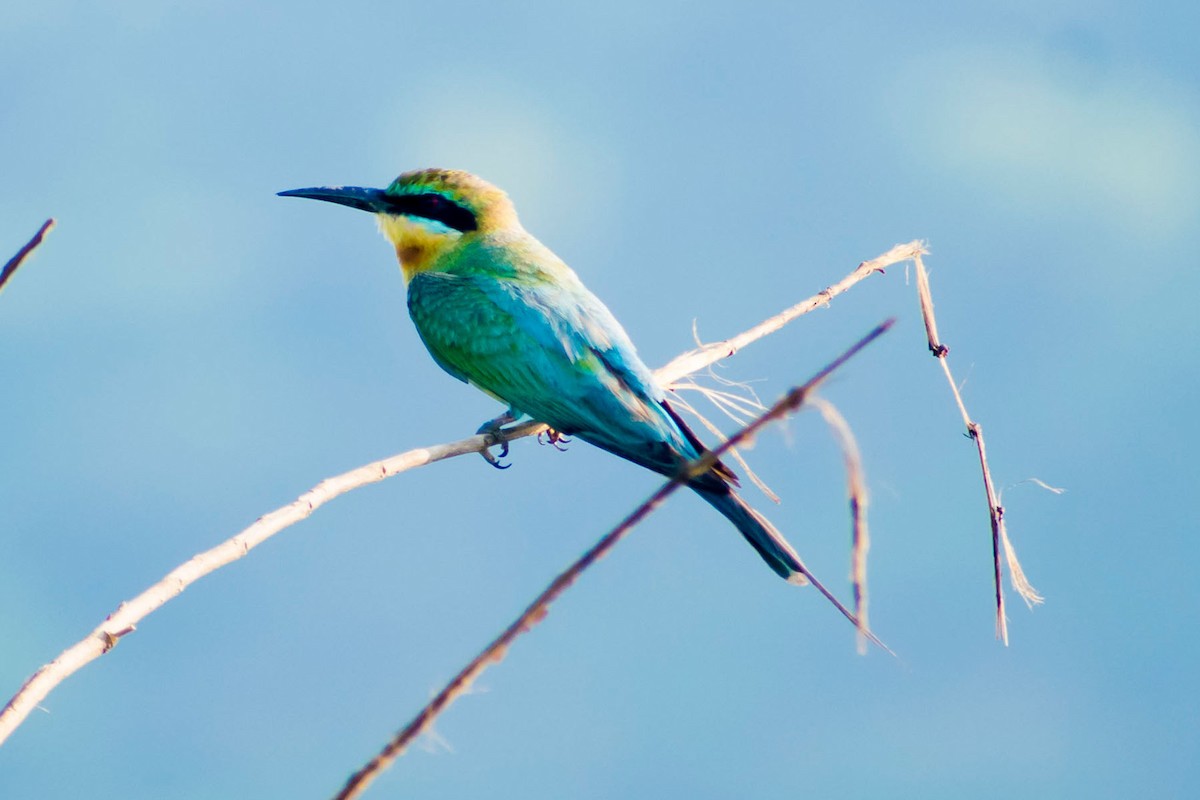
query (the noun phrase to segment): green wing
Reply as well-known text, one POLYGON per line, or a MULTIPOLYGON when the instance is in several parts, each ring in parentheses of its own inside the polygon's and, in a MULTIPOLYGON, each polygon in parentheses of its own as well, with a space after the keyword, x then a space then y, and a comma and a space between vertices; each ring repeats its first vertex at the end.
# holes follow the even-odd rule
POLYGON ((511 279, 429 272, 416 275, 409 284, 408 307, 421 338, 437 363, 447 372, 558 431, 574 435, 659 472, 671 473, 683 459, 692 458, 698 453, 663 403, 664 395, 638 357, 625 332, 602 303, 577 282, 567 287, 511 279))

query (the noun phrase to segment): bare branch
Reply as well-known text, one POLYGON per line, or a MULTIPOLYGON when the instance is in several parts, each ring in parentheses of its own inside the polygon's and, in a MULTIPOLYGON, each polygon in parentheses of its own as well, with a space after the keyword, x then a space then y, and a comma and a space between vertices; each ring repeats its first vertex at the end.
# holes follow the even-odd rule
MULTIPOLYGON (((462 670, 373 758, 349 779, 334 800, 351 800, 360 796, 371 782, 400 757, 417 737, 421 735, 447 707, 465 692, 490 664, 499 662, 516 639, 544 619, 551 605, 589 567, 603 557, 641 521, 678 489, 685 485, 689 477, 707 472, 723 454, 750 438, 768 424, 793 412, 801 406, 815 388, 848 359, 891 327, 893 320, 889 320, 873 330, 803 385, 792 389, 768 410, 715 449, 685 466, 678 475, 667 482, 562 573, 526 608, 524 612, 462 670)), ((858 628, 861 633, 887 649, 870 631, 843 606, 805 568, 804 573, 858 628)))
POLYGON ((0 291, 2 291, 5 285, 15 273, 29 255, 39 246, 46 235, 52 230, 56 223, 55 219, 51 218, 46 220, 35 234, 0 270, 0 291))
POLYGON ((912 258, 916 265, 918 293, 930 351, 939 361, 949 384, 968 434, 976 443, 989 510, 989 516, 992 529, 997 638, 1008 644, 1008 635, 1003 588, 1002 550, 1009 567, 1013 587, 1030 607, 1043 601, 1042 597, 1027 580, 1006 531, 1003 508, 998 501, 986 454, 986 449, 981 425, 971 419, 948 364, 949 348, 939 339, 927 272, 919 253, 912 258))
MULTIPOLYGON (((108 651, 147 616, 202 577, 241 557, 270 537, 312 513, 319 506, 348 491, 416 467, 454 456, 484 451, 488 447, 546 431, 544 423, 528 422, 487 434, 477 435, 451 443, 415 449, 350 471, 324 481, 292 503, 267 514, 229 540, 191 559, 130 601, 123 603, 87 636, 33 674, 0 712, 0 745, 11 734, 59 683, 108 651)), ((654 373, 664 385, 722 360, 748 344, 774 332, 796 318, 826 303, 873 273, 925 252, 921 243, 916 241, 894 247, 890 251, 862 264, 836 284, 739 335, 723 342, 682 355, 654 373)))
POLYGON ((869 624, 868 615, 867 560, 870 545, 867 518, 868 497, 862 461, 855 437, 848 423, 832 403, 818 396, 813 396, 808 402, 818 409, 837 437, 845 465, 852 529, 850 578, 852 583, 855 601, 854 612, 859 622, 858 651, 865 654, 867 646, 869 624))
POLYGON ((47 695, 61 681, 111 649, 125 636, 135 631, 139 622, 200 578, 246 555, 252 549, 283 529, 307 517, 322 505, 351 490, 426 464, 463 454, 478 452, 492 437, 478 435, 457 442, 420 448, 366 465, 323 481, 291 503, 268 514, 223 543, 190 559, 130 601, 123 603, 86 637, 37 671, 0 712, 0 743, 4 740, 47 695))
POLYGON ((840 281, 815 295, 768 319, 756 326, 732 338, 720 342, 708 344, 677 357, 655 372, 658 379, 666 386, 681 378, 730 356, 746 346, 780 329, 795 319, 825 304, 867 277, 897 263, 913 259, 926 252, 923 242, 913 241, 906 244, 897 245, 887 252, 869 261, 862 262, 857 268, 840 281))

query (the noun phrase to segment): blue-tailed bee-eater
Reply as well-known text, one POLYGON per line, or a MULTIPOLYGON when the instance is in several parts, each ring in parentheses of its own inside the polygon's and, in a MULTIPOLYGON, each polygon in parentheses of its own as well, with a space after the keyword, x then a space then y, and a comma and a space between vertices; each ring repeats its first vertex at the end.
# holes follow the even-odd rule
MULTIPOLYGON (((671 406, 662 389, 611 312, 558 257, 522 227, 510 199, 501 189, 465 171, 425 169, 402 174, 385 189, 350 187, 305 188, 279 194, 334 202, 375 214, 382 232, 394 247, 407 287, 407 306, 418 333, 434 360, 450 375, 477 388, 506 405, 508 411, 479 430, 494 430, 525 415, 548 425, 557 434, 574 436, 665 476, 676 476, 683 465, 704 453, 706 448, 671 406)), ((719 461, 706 472, 689 478, 688 486, 731 521, 774 572, 796 584, 806 584, 807 569, 781 534, 734 491, 738 479, 719 461)))

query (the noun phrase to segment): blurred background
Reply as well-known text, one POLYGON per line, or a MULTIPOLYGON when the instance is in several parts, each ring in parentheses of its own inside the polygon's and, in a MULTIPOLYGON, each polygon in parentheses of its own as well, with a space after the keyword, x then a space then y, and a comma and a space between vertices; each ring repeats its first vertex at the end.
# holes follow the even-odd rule
MULTIPOLYGON (((0 690, 7 699, 26 677, 167 571, 331 475, 412 447, 463 438, 499 408, 439 371, 413 333, 394 256, 365 213, 274 196, 277 190, 327 184, 384 185, 402 170, 432 165, 471 169, 510 191, 525 223, 609 304, 653 367, 702 339, 723 339, 828 285, 897 242, 926 238, 939 321, 970 410, 983 425, 1014 543, 1046 604, 1030 614, 1010 591, 1011 648, 994 641, 989 526, 975 455, 936 363, 926 352, 911 273, 897 266, 721 366, 769 402, 887 315, 900 323, 825 389, 858 433, 870 487, 872 622, 900 657, 855 654, 852 628, 814 593, 778 581, 719 515, 692 496, 677 496, 591 572, 367 796, 372 797, 1052 797, 1187 796, 1199 779, 1194 493, 1200 236, 1200 6, 1178 3, 1021 2, 964 9, 940 3, 182 3, 41 1, 0 10, 0 255, 7 259, 51 215, 60 225, 0 297, 0 690), (1068 491, 1057 496, 1022 481, 1033 476, 1068 491)), ((658 485, 658 478, 578 442, 565 454, 524 440, 501 473, 472 456, 424 468, 346 496, 163 607, 109 655, 68 679, 0 750, 0 797, 326 798, 559 571, 658 485)), ((746 490, 830 585, 848 598, 848 522, 840 457, 818 415, 808 412, 761 437, 748 456, 784 502, 746 490)))

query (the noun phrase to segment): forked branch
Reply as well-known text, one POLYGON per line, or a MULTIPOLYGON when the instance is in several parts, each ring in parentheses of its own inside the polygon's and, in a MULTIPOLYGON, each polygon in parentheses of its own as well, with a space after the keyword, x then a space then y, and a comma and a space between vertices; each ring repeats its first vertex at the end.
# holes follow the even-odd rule
MULTIPOLYGON (((33 674, 0 712, 0 744, 12 733, 60 682, 108 651, 150 614, 201 578, 243 556, 270 537, 312 514, 316 509, 344 493, 421 466, 455 456, 479 452, 490 446, 545 431, 543 424, 530 422, 493 434, 476 435, 456 442, 419 448, 375 462, 325 480, 288 505, 267 514, 230 539, 190 559, 130 601, 123 603, 87 636, 33 674)), ((655 373, 664 386, 711 365, 829 301, 867 277, 894 264, 910 260, 924 252, 922 242, 916 241, 895 247, 872 260, 864 262, 837 283, 731 339, 681 355, 655 373)))

